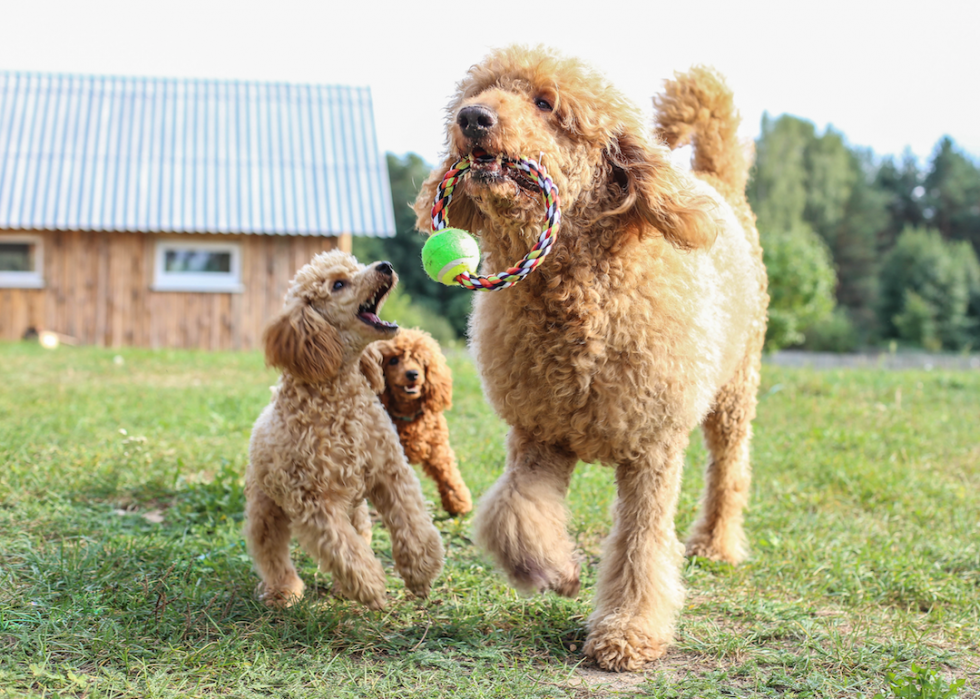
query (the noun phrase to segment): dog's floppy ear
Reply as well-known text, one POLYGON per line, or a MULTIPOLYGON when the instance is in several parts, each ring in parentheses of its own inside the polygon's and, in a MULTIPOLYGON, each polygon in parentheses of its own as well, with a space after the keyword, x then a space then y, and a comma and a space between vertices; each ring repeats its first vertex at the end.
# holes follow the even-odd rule
POLYGON ((452 376, 449 368, 438 344, 434 339, 426 338, 427 361, 425 381, 422 400, 424 409, 429 412, 438 412, 452 408, 452 376))
POLYGON ((614 217, 618 219, 618 228, 634 231, 641 237, 656 231, 677 248, 688 249, 710 247, 717 234, 711 218, 706 211, 714 206, 707 198, 690 194, 689 186, 669 162, 665 151, 641 141, 627 133, 621 133, 604 152, 605 163, 608 170, 606 195, 599 218, 614 217))
POLYGON ((339 370, 343 357, 343 350, 338 333, 326 320, 302 299, 292 303, 282 310, 279 315, 270 322, 263 334, 266 361, 268 365, 274 366, 288 372, 301 382, 315 383, 332 378, 339 370))
POLYGON ((366 378, 372 391, 376 394, 382 394, 385 390, 386 386, 382 363, 383 365, 384 358, 378 346, 380 343, 376 342, 367 346, 361 355, 359 361, 360 369, 366 378))
MULTIPOLYGON (((431 214, 438 188, 448 171, 455 162, 455 158, 447 157, 443 164, 432 171, 423 184, 413 206, 417 219, 416 228, 428 237, 433 228, 431 214)), ((466 230, 474 234, 478 232, 479 223, 478 210, 471 200, 461 192, 461 188, 457 185, 450 205, 444 214, 449 226, 466 230)))

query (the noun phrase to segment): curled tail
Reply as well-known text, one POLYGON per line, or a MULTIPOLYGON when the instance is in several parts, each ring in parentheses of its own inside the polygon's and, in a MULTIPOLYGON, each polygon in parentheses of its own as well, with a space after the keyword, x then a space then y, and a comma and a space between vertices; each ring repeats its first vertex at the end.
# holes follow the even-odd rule
POLYGON ((693 141, 694 152, 692 166, 696 174, 711 176, 731 192, 743 196, 751 164, 750 153, 738 139, 737 132, 740 118, 735 108, 732 93, 721 76, 712 69, 702 66, 696 66, 687 72, 675 74, 675 79, 666 81, 664 93, 654 97, 656 133, 672 150, 693 141))

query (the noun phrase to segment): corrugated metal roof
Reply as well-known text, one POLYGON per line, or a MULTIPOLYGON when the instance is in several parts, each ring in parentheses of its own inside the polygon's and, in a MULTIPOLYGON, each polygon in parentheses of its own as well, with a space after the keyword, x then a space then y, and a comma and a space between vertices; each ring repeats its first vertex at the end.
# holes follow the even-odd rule
POLYGON ((370 88, 206 80, 56 75, 0 71, 0 228, 329 235, 341 233, 388 237, 395 231, 386 162, 376 143, 370 88))

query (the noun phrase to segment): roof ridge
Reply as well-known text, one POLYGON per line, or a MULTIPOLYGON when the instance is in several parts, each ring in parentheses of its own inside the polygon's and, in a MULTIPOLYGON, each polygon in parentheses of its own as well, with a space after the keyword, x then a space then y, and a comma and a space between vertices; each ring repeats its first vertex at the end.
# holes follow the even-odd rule
POLYGON ((85 73, 0 69, 0 76, 13 76, 44 77, 66 79, 96 80, 153 81, 176 82, 191 82, 221 84, 234 84, 280 86, 287 86, 301 88, 325 88, 363 90, 370 91, 370 86, 366 85, 335 83, 297 82, 286 80, 264 80, 241 78, 230 78, 179 76, 139 75, 85 73))

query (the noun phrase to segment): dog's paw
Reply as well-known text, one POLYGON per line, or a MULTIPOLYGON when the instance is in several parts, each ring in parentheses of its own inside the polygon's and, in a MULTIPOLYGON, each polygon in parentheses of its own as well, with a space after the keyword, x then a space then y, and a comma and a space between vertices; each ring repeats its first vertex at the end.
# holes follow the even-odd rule
POLYGON ((439 483, 440 498, 443 509, 450 515, 455 517, 466 514, 472 511, 473 506, 471 493, 465 484, 457 484, 453 486, 445 483, 439 483))
POLYGON ((599 628, 589 634, 584 649, 585 655, 594 659, 601 669, 614 672, 635 671, 643 669, 646 664, 659 658, 664 654, 668 646, 668 641, 656 639, 637 629, 628 626, 624 628, 599 628))
POLYGON ((260 581, 256 590, 257 598, 268 607, 277 608, 287 608, 302 600, 304 593, 304 585, 298 577, 283 584, 272 586, 260 581))
POLYGON ((426 599, 430 592, 431 584, 427 582, 424 583, 418 582, 409 585, 406 581, 406 589, 415 597, 421 599, 426 599))
POLYGON ((405 583, 407 589, 414 595, 421 598, 427 597, 432 583, 442 570, 444 562, 444 552, 438 530, 432 527, 429 535, 424 538, 421 546, 417 548, 415 556, 407 559, 403 556, 401 561, 396 561, 398 569, 405 583))
POLYGON ((424 598, 428 596, 432 583, 442 571, 444 560, 444 554, 441 542, 437 535, 422 551, 417 560, 403 570, 403 579, 408 590, 417 597, 424 598))
POLYGON ((372 597, 370 592, 363 590, 356 592, 348 589, 335 580, 331 589, 331 594, 336 598, 360 603, 372 610, 379 610, 384 608, 387 603, 387 591, 383 589, 379 595, 376 591, 372 597))
POLYGON ((387 598, 386 594, 379 597, 368 600, 362 602, 368 609, 375 610, 380 610, 384 609, 387 603, 387 598))
POLYGON ((566 566, 551 582, 549 589, 564 597, 573 598, 578 595, 580 588, 580 567, 578 562, 574 560, 568 562, 566 566))
POLYGON ((381 609, 385 606, 387 599, 386 578, 380 563, 369 568, 353 571, 352 575, 345 577, 335 573, 332 589, 333 594, 338 597, 358 602, 371 609, 381 609))
POLYGON ((728 539, 702 534, 695 534, 688 538, 685 547, 685 556, 690 557, 699 557, 714 561, 727 563, 735 565, 744 561, 747 557, 746 548, 741 537, 728 537, 728 539))
POLYGON ((524 558, 510 571, 512 580, 518 589, 534 591, 541 593, 552 591, 562 596, 572 598, 578 595, 580 587, 580 568, 578 562, 574 560, 568 560, 561 568, 551 569, 531 558, 524 558))

